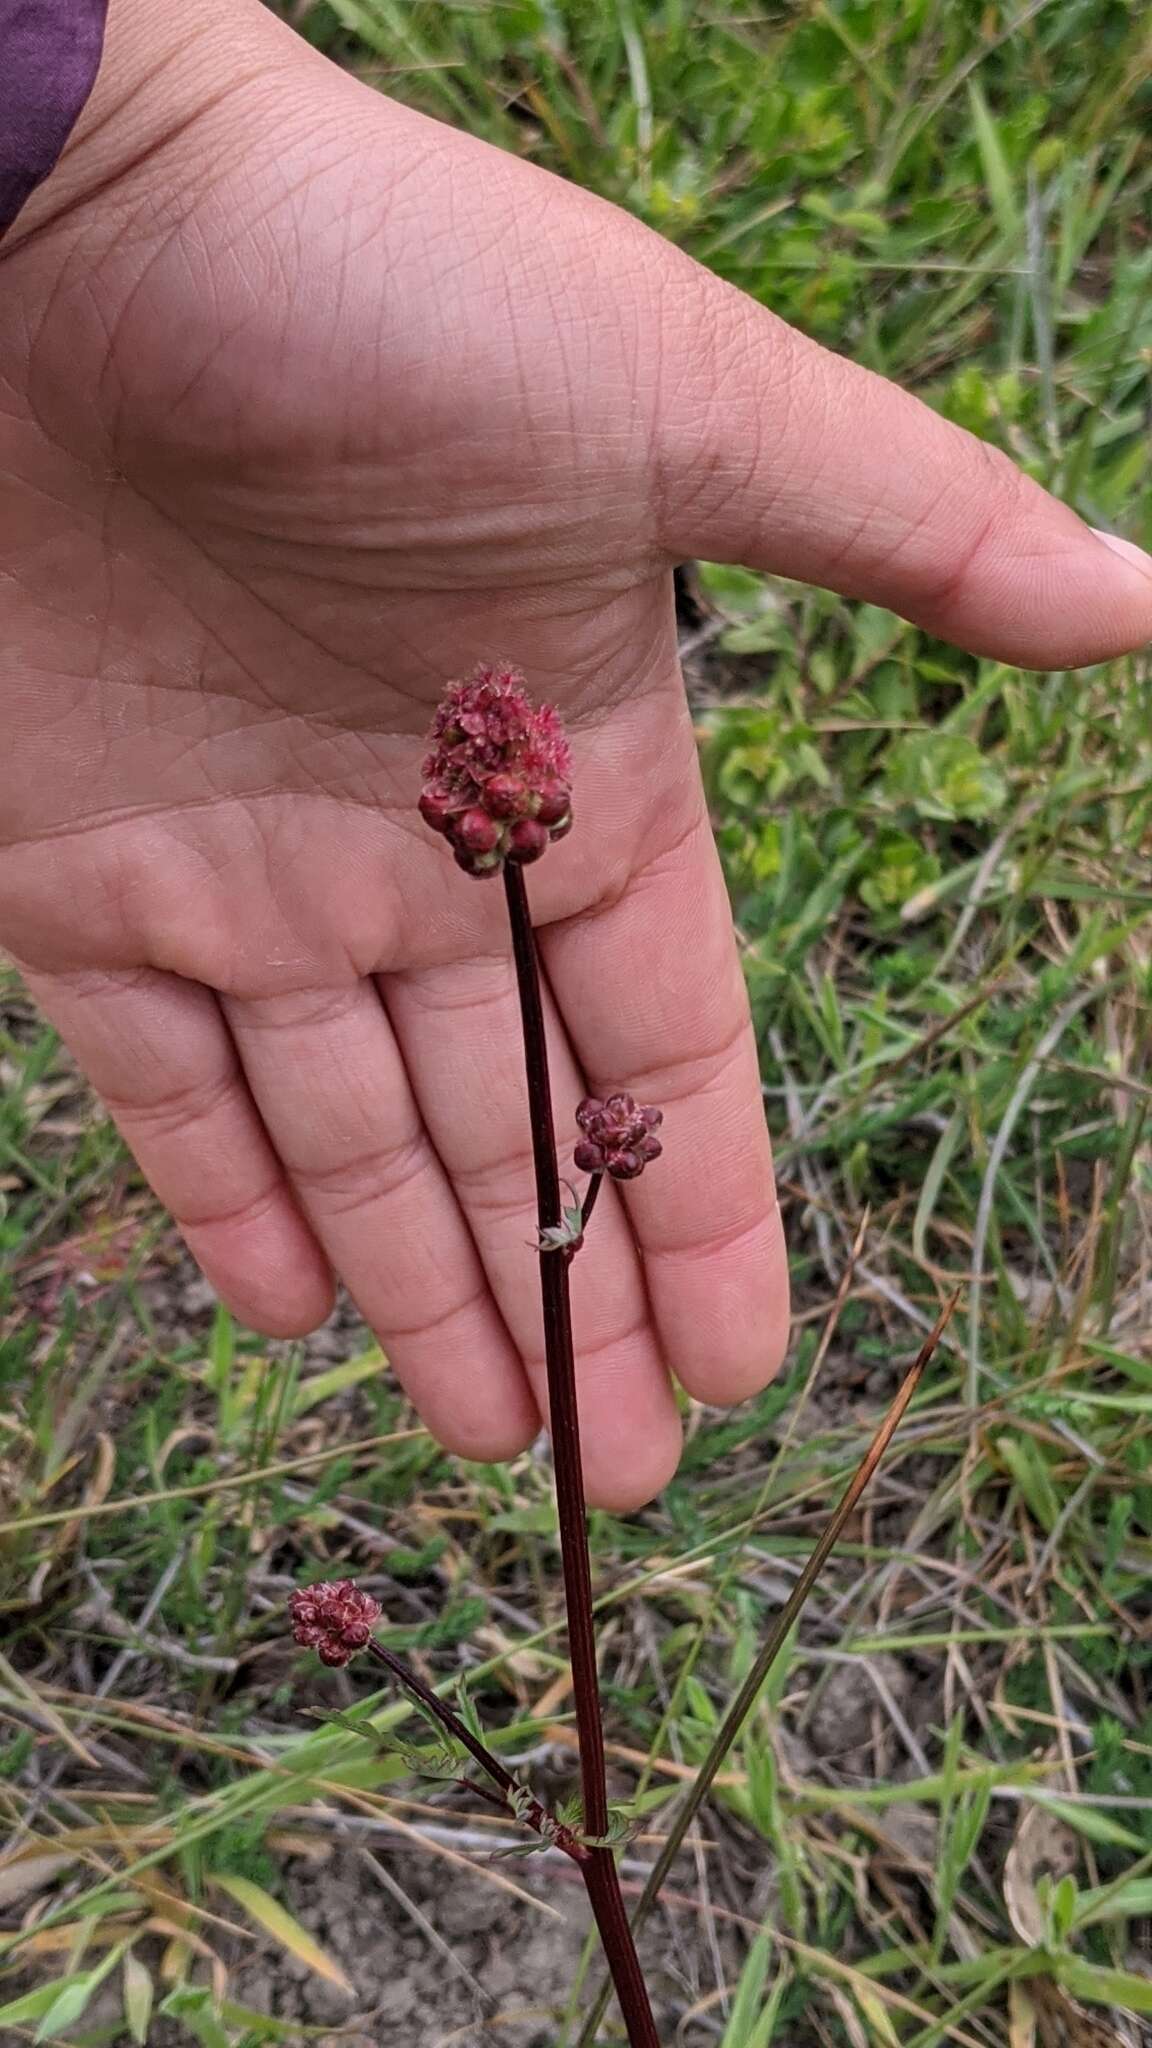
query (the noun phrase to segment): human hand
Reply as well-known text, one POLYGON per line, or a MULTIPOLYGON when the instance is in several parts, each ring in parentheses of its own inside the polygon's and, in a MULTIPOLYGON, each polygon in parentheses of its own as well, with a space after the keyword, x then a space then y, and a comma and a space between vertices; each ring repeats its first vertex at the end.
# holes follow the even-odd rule
POLYGON ((805 341, 629 218, 575 188, 380 98, 319 58, 254 4, 181 8, 121 0, 100 88, 65 162, 21 217, 0 263, 4 764, 0 931, 224 1298, 253 1326, 290 1335, 320 1320, 341 1275, 436 1435, 467 1456, 514 1454, 540 1426, 541 1340, 528 1251, 534 1222, 516 1008, 500 891, 466 881, 415 814, 423 733, 444 681, 486 656, 511 658, 566 715, 575 745, 577 828, 529 878, 550 991, 554 1091, 561 1134, 579 1095, 623 1086, 666 1109, 666 1160, 624 1195, 606 1192, 573 1276, 590 1497, 620 1508, 645 1500, 673 1471, 680 1437, 669 1374, 706 1400, 733 1401, 761 1386, 781 1359, 787 1281, 752 1038, 677 665, 669 567, 693 555, 744 561, 890 606, 949 639, 1027 665, 1069 665, 1122 651, 1152 633, 1152 565, 1119 556, 1000 457, 889 386, 805 341))

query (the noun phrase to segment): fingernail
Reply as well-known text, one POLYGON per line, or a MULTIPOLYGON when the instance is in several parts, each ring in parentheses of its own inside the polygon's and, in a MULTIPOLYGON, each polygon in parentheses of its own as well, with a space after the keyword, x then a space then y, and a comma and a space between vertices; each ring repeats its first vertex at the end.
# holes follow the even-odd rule
POLYGON ((1098 539, 1126 564, 1140 572, 1146 578, 1152 582, 1152 556, 1134 542, 1099 529, 1090 529, 1098 539))

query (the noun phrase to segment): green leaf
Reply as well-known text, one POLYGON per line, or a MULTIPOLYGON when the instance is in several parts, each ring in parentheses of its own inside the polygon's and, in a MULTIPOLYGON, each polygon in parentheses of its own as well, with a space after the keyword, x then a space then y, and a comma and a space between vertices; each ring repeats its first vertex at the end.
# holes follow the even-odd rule
POLYGON ((211 1990, 186 1984, 178 1986, 167 1997, 160 2008, 162 2014, 179 2020, 182 2024, 204 2048, 233 2048, 232 2042, 221 2021, 211 1990))
POLYGON ((868 907, 878 912, 895 912, 937 880, 941 872, 940 862, 935 855, 905 833, 888 830, 880 833, 868 858, 867 865, 858 885, 860 897, 868 907))
POLYGON ((296 1419, 327 1399, 352 1387, 379 1376, 387 1370, 387 1359, 381 1351, 376 1349, 312 1376, 297 1385, 290 1404, 292 1418, 296 1419))
POLYGON ((37 2042, 53 2039, 76 2023, 82 2016, 97 1986, 91 1973, 85 1973, 67 1983, 44 2015, 34 2037, 37 2042))
POLYGON ((1076 1902, 1074 1922, 1077 1927, 1084 1927, 1109 1921, 1152 1916, 1152 1878, 1135 1878, 1095 1888, 1081 1892, 1076 1902))
POLYGON ((35 1989, 0 2007, 0 2023, 14 2026, 38 2020, 50 2011, 53 2005, 65 1990, 78 1983, 87 1983, 89 1972, 54 1980, 35 1989))
POLYGON ((1115 2007, 1128 2012, 1152 2013, 1152 1979, 1122 1970, 1094 1965, 1074 1956, 1063 1956, 1052 1959, 1053 1970, 1059 1982, 1074 1995, 1091 2003, 1115 2007))
POLYGON ((720 2048, 768 2048, 775 2038, 776 2027, 791 1980, 791 1974, 786 1966, 781 1966, 766 2001, 761 2002, 773 1945, 771 1932, 765 1928, 755 1939, 749 1951, 720 2048))
POLYGON ((246 1878, 229 1874, 215 1873, 213 1880, 217 1887, 227 1893, 261 1928, 290 1953, 305 1963, 315 1973, 352 1997, 354 1988, 342 1969, 286 1909, 260 1886, 246 1878))
POLYGON ((765 1839, 774 1843, 779 1841, 782 1827, 778 1796, 778 1776, 775 1756, 769 1741, 760 1742, 745 1740, 744 1761, 747 1775, 749 1803, 753 1822, 765 1839))
POLYGON ((950 384, 940 407, 948 419, 977 435, 985 435, 992 426, 995 416, 995 405, 992 391, 986 377, 976 364, 966 364, 956 375, 950 384))
POLYGON ((1068 1872, 1052 1890, 1049 1906, 1050 1919, 1055 1944, 1061 1947, 1066 1945, 1074 1923, 1078 1893, 1075 1878, 1068 1872))
POLYGON ((555 1508, 547 1502, 539 1502, 505 1510, 491 1516, 487 1525, 490 1529, 517 1534, 526 1534, 547 1537, 555 1534, 557 1525, 555 1508))
POLYGON ((706 1689, 695 1675, 690 1675, 687 1680, 684 1689, 689 1710, 693 1718, 705 1728, 711 1730, 717 1723, 717 1716, 715 1707, 706 1689))
POLYGON ((725 614, 753 613, 764 609, 770 600, 770 585, 764 576, 739 567, 702 561, 696 565, 701 588, 725 614))
POLYGON ((1030 1437, 1013 1437, 1003 1433, 994 1440, 996 1452, 1011 1475, 1029 1511, 1042 1528, 1050 1532, 1059 1517, 1060 1503, 1042 1451, 1030 1437))
POLYGON ((126 1943, 120 1943, 113 1947, 95 1967, 79 1976, 71 1978, 58 1988, 58 1994, 42 2017, 34 2038, 37 2042, 55 2039, 79 2020, 96 1990, 125 1953, 126 1943))
POLYGON ((913 1255, 920 1260, 924 1259, 927 1232, 954 1156, 966 1130, 965 1110, 963 1104, 957 1104, 940 1134, 922 1183, 913 1223, 912 1239, 913 1255))
POLYGON ((858 1979, 852 1984, 852 1996, 871 2030, 870 2039, 877 2044, 877 2048, 900 2048, 900 2042, 889 2013, 881 1998, 858 1979))
POLYGON ((999 131, 980 88, 974 81, 969 81, 968 93, 974 133, 991 207, 1000 231, 1013 242, 1021 238, 1022 224, 1013 179, 999 131))
POLYGON ((1147 1848, 1144 1840, 1132 1830, 1124 1827, 1097 1808, 1089 1808, 1048 1795, 1036 1797, 1036 1801, 1063 1820, 1067 1825, 1087 1839, 1099 1844, 1127 1848, 1138 1853, 1147 1848))
POLYGON ((770 652, 779 647, 785 629, 781 620, 770 615, 743 622, 726 630, 719 641, 723 652, 744 656, 770 652))
POLYGON ((208 1359, 208 1380, 218 1398, 223 1402, 227 1396, 235 1354, 235 1326, 230 1313, 221 1302, 215 1312, 208 1359))
MULTIPOLYGON (((284 2041, 291 2048, 302 2048, 303 2039, 298 2022, 277 2020, 269 2015, 230 1999, 224 1999, 219 2008, 219 2017, 225 2025, 241 2032, 241 2039, 230 2048, 255 2048, 258 2043, 284 2041)), ((167 2000, 164 2010, 169 2009, 167 2000)))
POLYGON ((885 791, 892 800, 913 805, 923 818, 945 822, 962 821, 983 822, 997 814, 1007 801, 1008 788, 1000 769, 971 739, 962 734, 941 732, 912 735, 892 749, 885 777, 885 791))
POLYGON ((124 2012, 132 2038, 142 2048, 147 2048, 148 2032, 154 1994, 152 1976, 130 1948, 125 1954, 123 1964, 124 1990, 124 2012))
POLYGON ((459 1719, 477 1741, 484 1744, 488 1739, 471 1691, 466 1671, 456 1680, 454 1688, 454 1703, 459 1719))
POLYGON ((763 1991, 774 1945, 770 1931, 764 1928, 753 1940, 747 1956, 720 2048, 748 2048, 756 2021, 762 2009, 763 1991))

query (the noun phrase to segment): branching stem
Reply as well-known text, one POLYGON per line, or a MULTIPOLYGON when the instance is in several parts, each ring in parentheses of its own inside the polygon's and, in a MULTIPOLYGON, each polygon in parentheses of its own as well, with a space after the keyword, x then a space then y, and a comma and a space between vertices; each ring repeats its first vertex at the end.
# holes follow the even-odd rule
MULTIPOLYGON (((564 1586, 582 1781, 583 1833, 594 1840, 608 1836, 610 1822, 595 1643, 569 1288, 569 1258, 542 1249, 539 1257, 550 1416, 564 1586)), ((540 1231, 557 1230, 563 1219, 561 1184, 556 1150, 538 959, 523 870, 509 861, 503 871, 521 1012, 540 1231)), ((659 2041, 610 1846, 592 1847, 582 1870, 632 2048, 659 2048, 659 2041)), ((591 1187, 583 1209, 585 1222, 594 1197, 591 1187)))
POLYGON ((535 1799, 442 1698, 426 1685, 412 1668, 374 1638, 366 1645, 367 1651, 454 1741, 461 1745, 499 1789, 506 1809, 535 1833, 582 1865, 588 1864, 592 1853, 575 1835, 535 1799))
POLYGON ((581 1209, 581 1235, 586 1231, 600 1192, 604 1177, 602 1173, 598 1172, 591 1175, 581 1209))

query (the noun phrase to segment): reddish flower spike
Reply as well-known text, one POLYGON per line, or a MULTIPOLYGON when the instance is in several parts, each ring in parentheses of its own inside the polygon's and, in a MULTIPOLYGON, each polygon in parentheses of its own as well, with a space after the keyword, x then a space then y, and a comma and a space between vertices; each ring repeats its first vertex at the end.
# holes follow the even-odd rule
POLYGON ((629 1093, 619 1092, 604 1099, 584 1098, 576 1109, 576 1120, 583 1135, 575 1147, 574 1160, 578 1169, 590 1173, 603 1172, 618 1180, 637 1178, 648 1163, 660 1156, 663 1147, 653 1133, 662 1123, 663 1113, 659 1108, 639 1105, 629 1093))
POLYGON ((381 1615, 380 1603, 348 1579, 322 1583, 294 1592, 289 1602, 289 1611, 295 1642, 302 1647, 315 1649, 324 1664, 333 1667, 345 1666, 354 1654, 366 1646, 381 1615))
POLYGON ((532 704, 519 672, 505 664, 483 664, 467 680, 449 685, 434 719, 419 805, 424 821, 447 838, 459 865, 475 877, 498 873, 508 858, 522 865, 539 859, 551 840, 563 837, 571 827, 571 756, 560 720, 552 706, 532 704))

